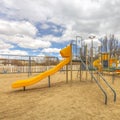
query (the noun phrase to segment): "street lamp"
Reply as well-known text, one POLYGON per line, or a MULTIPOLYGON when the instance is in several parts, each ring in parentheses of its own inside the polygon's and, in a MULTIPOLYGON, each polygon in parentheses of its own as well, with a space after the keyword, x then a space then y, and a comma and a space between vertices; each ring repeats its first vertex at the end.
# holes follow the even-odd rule
POLYGON ((95 37, 95 35, 92 35, 88 37, 91 39, 91 58, 92 68, 93 66, 93 40, 95 37))

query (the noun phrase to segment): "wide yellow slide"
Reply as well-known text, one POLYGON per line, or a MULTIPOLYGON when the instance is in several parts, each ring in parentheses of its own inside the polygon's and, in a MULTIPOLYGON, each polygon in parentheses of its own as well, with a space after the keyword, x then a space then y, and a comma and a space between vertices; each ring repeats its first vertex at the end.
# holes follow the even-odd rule
POLYGON ((58 71, 64 66, 70 62, 71 56, 71 46, 67 46, 67 47, 62 49, 60 52, 61 56, 66 59, 63 60, 57 65, 53 68, 42 73, 34 77, 23 80, 19 80, 15 82, 12 84, 12 88, 17 88, 22 87, 29 86, 41 81, 42 80, 47 77, 57 72, 58 71))

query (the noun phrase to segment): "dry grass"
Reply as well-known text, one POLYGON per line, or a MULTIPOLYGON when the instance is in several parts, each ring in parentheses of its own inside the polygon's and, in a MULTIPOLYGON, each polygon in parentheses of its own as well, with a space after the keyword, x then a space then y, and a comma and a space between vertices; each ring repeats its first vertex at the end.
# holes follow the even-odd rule
MULTIPOLYGON (((26 91, 23 91, 21 87, 21 89, 12 89, 10 84, 18 79, 23 79, 27 77, 27 75, 25 74, 1 74, 0 77, 0 120, 120 120, 120 83, 119 78, 116 78, 114 84, 112 84, 111 79, 111 77, 106 77, 108 81, 116 91, 117 95, 117 101, 115 104, 113 101, 113 94, 107 89, 109 95, 108 100, 108 105, 104 105, 104 98, 102 93, 98 87, 97 86, 95 82, 91 82, 90 80, 85 80, 85 73, 83 74, 82 72, 82 82, 80 82, 80 80, 76 78, 76 74, 74 71, 73 78, 74 79, 71 84, 70 81, 67 85, 65 81, 66 77, 63 72, 59 72, 52 76, 51 77, 51 86, 52 87, 48 88, 47 78, 40 82, 32 86, 28 87, 26 91)), ((69 80, 70 78, 70 73, 69 75, 69 80)), ((90 76, 87 77, 90 78, 90 76)))

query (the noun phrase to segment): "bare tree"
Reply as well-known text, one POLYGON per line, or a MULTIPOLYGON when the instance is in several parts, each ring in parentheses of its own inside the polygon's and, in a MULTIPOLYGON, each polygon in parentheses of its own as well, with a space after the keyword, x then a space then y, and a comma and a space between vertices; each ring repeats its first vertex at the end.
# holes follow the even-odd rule
POLYGON ((108 48, 109 46, 110 57, 114 56, 115 58, 115 53, 118 49, 119 48, 118 41, 115 37, 114 35, 110 35, 109 39, 108 48))
POLYGON ((119 44, 118 39, 115 38, 114 34, 110 34, 109 36, 105 36, 103 40, 102 38, 102 48, 104 49, 101 49, 105 52, 109 52, 110 53, 110 57, 115 56, 115 52, 119 49, 119 44))
POLYGON ((106 35, 104 38, 103 44, 105 52, 108 52, 108 37, 106 35))
POLYGON ((51 65, 55 65, 59 63, 59 59, 56 57, 49 56, 45 56, 44 58, 44 62, 41 64, 46 66, 51 65))

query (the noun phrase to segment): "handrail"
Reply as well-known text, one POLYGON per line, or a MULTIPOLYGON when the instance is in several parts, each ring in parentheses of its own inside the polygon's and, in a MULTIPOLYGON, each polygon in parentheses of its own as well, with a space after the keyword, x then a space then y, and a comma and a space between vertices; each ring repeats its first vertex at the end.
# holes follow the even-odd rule
POLYGON ((101 73, 97 71, 97 72, 99 75, 103 80, 106 84, 112 91, 114 95, 114 103, 116 100, 116 92, 115 91, 109 84, 101 74, 101 73))
POLYGON ((94 80, 97 84, 99 88, 100 88, 104 95, 105 99, 105 104, 107 104, 107 93, 106 92, 102 87, 98 81, 94 76, 89 70, 89 69, 82 60, 81 57, 80 59, 82 63, 87 69, 90 74, 91 74, 92 78, 94 78, 94 80))
POLYGON ((96 78, 91 74, 92 77, 95 81, 104 94, 105 98, 105 104, 107 104, 107 93, 106 92, 102 87, 96 78))
MULTIPOLYGON (((116 102, 116 92, 115 91, 106 80, 102 75, 101 73, 97 71, 97 72, 100 78, 101 76, 102 79, 111 90, 113 92, 114 96, 114 102, 116 102)), ((92 64, 90 63, 92 62, 88 61, 90 65, 92 64)))

